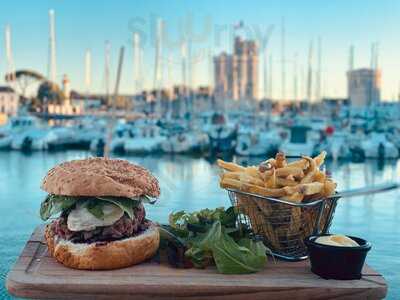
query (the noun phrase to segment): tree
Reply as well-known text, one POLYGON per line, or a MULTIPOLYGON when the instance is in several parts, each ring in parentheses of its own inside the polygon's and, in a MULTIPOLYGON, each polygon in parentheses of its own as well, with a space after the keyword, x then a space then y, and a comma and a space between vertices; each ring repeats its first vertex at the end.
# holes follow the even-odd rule
POLYGON ((49 81, 45 81, 38 87, 37 98, 38 100, 41 105, 49 103, 52 104, 62 104, 65 99, 65 97, 63 93, 60 88, 56 84, 49 81))

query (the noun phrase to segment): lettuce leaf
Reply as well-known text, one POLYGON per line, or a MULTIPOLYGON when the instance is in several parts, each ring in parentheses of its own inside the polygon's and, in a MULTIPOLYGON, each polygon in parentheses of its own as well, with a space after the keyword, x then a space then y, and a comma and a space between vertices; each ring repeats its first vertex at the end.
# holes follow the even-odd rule
POLYGON ((76 204, 79 199, 78 197, 61 196, 53 195, 49 194, 41 204, 40 211, 40 216, 43 221, 47 221, 50 217, 63 211, 67 210, 71 208, 76 204))
POLYGON ((133 198, 115 197, 106 196, 102 197, 77 197, 57 195, 49 194, 41 204, 40 211, 40 216, 43 221, 47 220, 52 216, 64 211, 71 209, 79 201, 86 201, 86 206, 89 212, 99 219, 103 219, 103 206, 105 201, 116 205, 122 209, 130 218, 134 219, 134 209, 140 202, 153 204, 156 201, 147 196, 141 196, 133 198))

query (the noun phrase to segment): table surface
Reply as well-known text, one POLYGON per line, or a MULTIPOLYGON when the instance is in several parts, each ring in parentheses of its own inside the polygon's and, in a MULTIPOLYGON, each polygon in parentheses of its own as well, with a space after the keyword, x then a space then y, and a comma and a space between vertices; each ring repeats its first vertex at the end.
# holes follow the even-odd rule
POLYGON ((271 258, 264 270, 256 274, 234 275, 225 275, 217 273, 215 268, 208 268, 204 270, 192 269, 178 269, 172 268, 165 264, 153 261, 127 268, 109 271, 89 271, 69 269, 58 263, 49 255, 43 236, 43 227, 38 227, 33 233, 13 268, 8 275, 6 285, 9 293, 18 297, 64 299, 129 299, 169 299, 178 297, 184 299, 279 299, 317 299, 321 298, 338 299, 381 299, 385 297, 387 292, 387 286, 383 276, 367 266, 364 267, 362 280, 325 280, 310 272, 309 261, 291 262, 278 261, 274 263, 271 258))

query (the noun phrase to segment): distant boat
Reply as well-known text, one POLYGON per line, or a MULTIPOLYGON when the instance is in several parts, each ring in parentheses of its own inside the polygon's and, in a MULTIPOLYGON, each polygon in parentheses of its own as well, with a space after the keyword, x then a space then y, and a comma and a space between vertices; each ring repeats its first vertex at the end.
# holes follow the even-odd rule
POLYGON ((76 132, 74 127, 52 127, 51 129, 51 133, 55 136, 54 140, 48 142, 48 150, 53 150, 74 149, 79 148, 80 142, 78 138, 77 137, 76 132))
POLYGON ((368 158, 377 158, 394 159, 399 157, 399 151, 395 145, 387 139, 384 133, 371 132, 361 143, 361 147, 364 151, 365 157, 368 158))
POLYGON ((238 135, 235 150, 235 154, 243 156, 273 156, 277 151, 280 143, 280 139, 277 132, 274 130, 269 129, 268 131, 266 130, 260 132, 257 130, 246 132, 239 132, 238 135))
POLYGON ((210 144, 209 138, 207 134, 195 131, 189 131, 177 133, 171 136, 161 144, 161 148, 164 153, 177 154, 200 154, 208 151, 210 144))
POLYGON ((217 153, 233 153, 236 145, 236 141, 238 128, 236 125, 227 122, 226 118, 223 114, 219 114, 215 113, 211 117, 208 124, 205 124, 205 131, 208 135, 210 140, 210 147, 212 152, 217 153))
POLYGON ((312 156, 314 152, 315 145, 316 145, 315 141, 312 137, 313 132, 310 127, 301 125, 295 125, 289 128, 289 132, 288 139, 279 146, 279 150, 283 152, 288 156, 296 156, 303 155, 312 156))
POLYGON ((21 150, 25 151, 38 150, 46 150, 49 142, 54 140, 56 138, 50 131, 48 127, 43 125, 38 118, 28 115, 21 115, 10 118, 9 122, 1 129, 1 133, 7 137, 2 139, 2 147, 4 148, 8 147, 14 150, 21 150))
POLYGON ((11 149, 12 137, 11 135, 7 134, 0 134, 0 150, 7 150, 11 149))
POLYGON ((150 120, 141 120, 134 123, 132 130, 132 137, 125 139, 124 144, 124 152, 127 154, 147 154, 152 153, 152 154, 161 152, 161 144, 166 140, 166 136, 161 133, 161 128, 152 121, 150 120))
POLYGON ((347 131, 341 130, 335 130, 333 133, 326 138, 326 150, 328 154, 328 156, 335 160, 342 159, 349 159, 351 158, 350 143, 351 135, 347 131))

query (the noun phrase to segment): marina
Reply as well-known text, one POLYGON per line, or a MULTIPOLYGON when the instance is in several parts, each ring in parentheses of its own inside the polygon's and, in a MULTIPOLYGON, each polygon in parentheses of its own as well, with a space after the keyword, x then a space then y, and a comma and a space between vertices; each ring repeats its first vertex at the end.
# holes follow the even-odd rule
POLYGON ((281 150, 289 156, 295 156, 299 153, 312 156, 322 150, 327 151, 328 157, 337 160, 360 161, 367 159, 399 159, 400 142, 398 138, 400 129, 398 115, 393 116, 393 110, 400 111, 400 104, 387 104, 366 110, 364 115, 357 115, 343 119, 337 119, 319 114, 317 118, 312 115, 292 117, 290 111, 273 117, 233 111, 225 114, 207 112, 195 115, 186 120, 149 117, 139 117, 133 120, 118 118, 111 129, 111 140, 108 134, 110 119, 106 117, 84 116, 66 121, 58 125, 49 125, 50 120, 28 115, 12 116, 7 123, 0 128, 0 151, 62 151, 74 149, 90 150, 93 154, 102 153, 104 147, 108 142, 111 152, 118 154, 151 154, 158 153, 214 156, 235 155, 241 156, 268 157, 281 150), (366 115, 380 112, 380 116, 371 119, 366 115))

